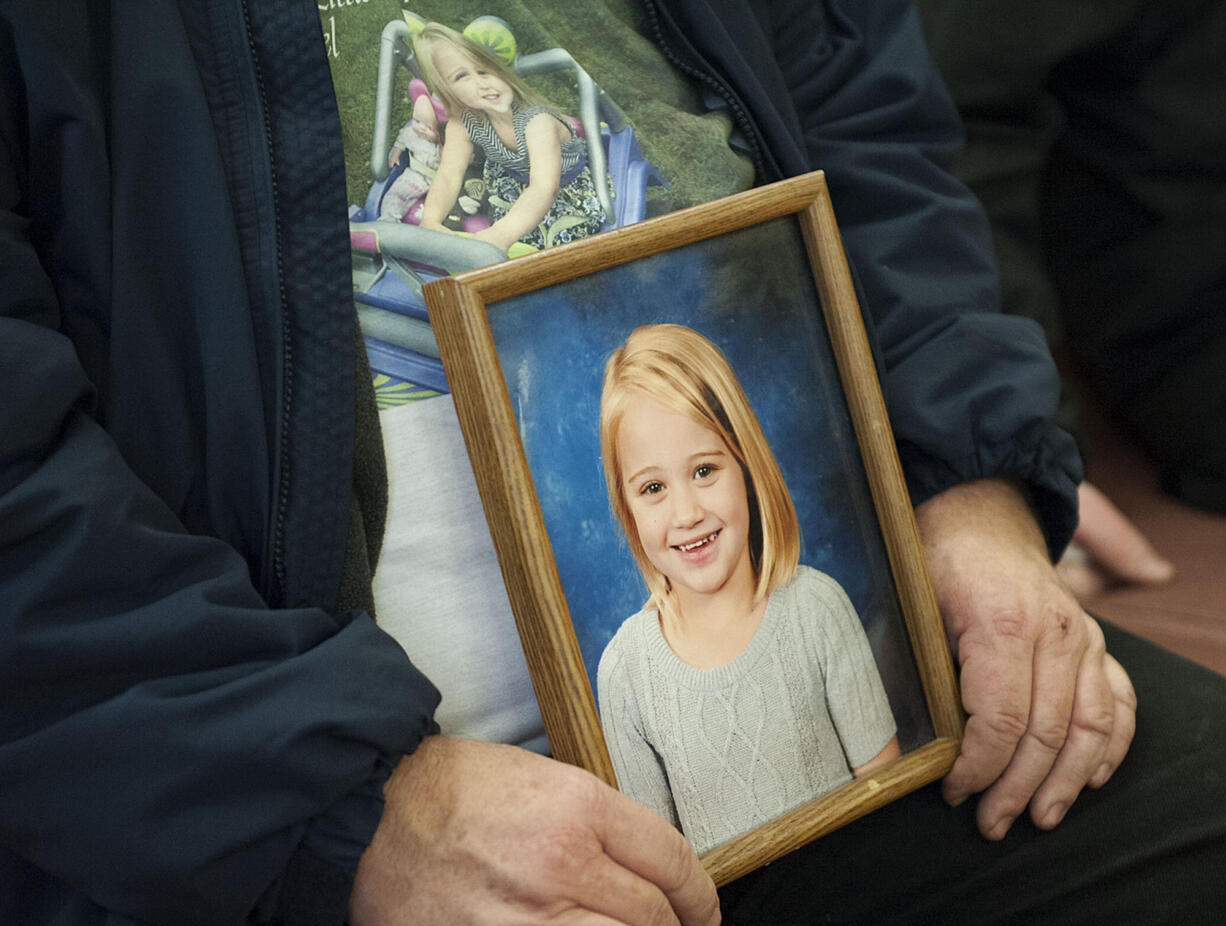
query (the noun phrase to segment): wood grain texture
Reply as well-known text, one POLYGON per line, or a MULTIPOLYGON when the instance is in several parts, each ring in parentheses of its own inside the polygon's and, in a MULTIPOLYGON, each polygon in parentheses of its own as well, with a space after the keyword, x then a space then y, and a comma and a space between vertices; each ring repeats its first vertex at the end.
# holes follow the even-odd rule
POLYGON ((872 495, 875 502, 904 615, 916 654, 937 737, 961 738, 964 718, 958 696, 953 664, 927 568, 918 531, 861 314, 828 192, 825 185, 804 212, 801 224, 854 427, 858 438, 872 495))
POLYGON ((822 172, 816 172, 534 254, 431 282, 423 290, 553 754, 558 759, 586 768, 611 785, 616 783, 591 690, 488 321, 487 306, 507 298, 783 216, 794 215, 800 225, 920 675, 937 738, 865 778, 851 783, 704 854, 702 863, 720 885, 945 774, 957 754, 963 722, 952 665, 854 289, 822 172))

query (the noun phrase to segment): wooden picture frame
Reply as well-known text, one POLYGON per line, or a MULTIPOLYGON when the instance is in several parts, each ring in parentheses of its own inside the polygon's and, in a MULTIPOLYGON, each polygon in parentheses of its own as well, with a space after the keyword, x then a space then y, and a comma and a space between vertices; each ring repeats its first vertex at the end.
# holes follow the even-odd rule
MULTIPOLYGON (((719 885, 729 881, 946 773, 958 752, 963 723, 954 673, 824 176, 819 171, 535 254, 430 282, 424 293, 553 754, 617 786, 593 693, 593 662, 587 617, 576 628, 571 602, 605 582, 592 576, 618 557, 607 549, 612 525, 598 452, 590 451, 597 427, 591 395, 598 395, 604 356, 635 322, 673 321, 708 328, 737 370, 770 367, 756 388, 761 396, 778 386, 776 367, 799 370, 762 417, 769 441, 772 414, 784 441, 802 433, 788 487, 826 465, 838 491, 819 486, 804 497, 836 498, 838 516, 798 500, 802 533, 822 539, 829 527, 839 540, 813 544, 811 557, 846 556, 851 582, 841 577, 861 614, 899 726, 904 754, 865 778, 857 779, 706 851, 702 862, 719 885), (814 445, 831 458, 811 467, 814 445), (733 354, 743 348, 759 352, 740 362, 733 354)), ((647 596, 640 581, 638 602, 624 606, 617 618, 631 614, 647 596)), ((605 610, 584 604, 584 615, 605 610)))

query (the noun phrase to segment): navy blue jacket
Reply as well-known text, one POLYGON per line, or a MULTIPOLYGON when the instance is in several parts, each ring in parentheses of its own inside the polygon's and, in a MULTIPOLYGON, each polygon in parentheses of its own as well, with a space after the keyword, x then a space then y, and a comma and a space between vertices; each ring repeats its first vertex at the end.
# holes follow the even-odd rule
MULTIPOLYGON (((364 612, 336 613, 354 468, 354 335, 340 137, 315 5, 307 0, 80 0, 0 0, 0 867, 0 922, 341 922, 355 862, 380 816, 380 788, 395 760, 428 733, 438 692, 364 612)), ((677 66, 725 96, 752 148, 760 182, 824 168, 879 351, 887 399, 914 501, 975 476, 1012 475, 1028 484, 1054 553, 1073 529, 1079 462, 1071 440, 1051 424, 1058 383, 1038 327, 997 313, 988 230, 976 206, 945 169, 960 136, 955 114, 923 50, 915 14, 907 0, 768 2, 663 0, 649 5, 660 42, 677 66)))

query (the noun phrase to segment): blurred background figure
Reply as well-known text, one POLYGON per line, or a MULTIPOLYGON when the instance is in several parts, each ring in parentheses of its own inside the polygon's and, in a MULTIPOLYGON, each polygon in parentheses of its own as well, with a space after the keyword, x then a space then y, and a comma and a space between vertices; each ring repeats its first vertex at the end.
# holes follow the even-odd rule
POLYGON ((1164 490, 1193 505, 1226 512, 1226 164, 1226 5, 1217 0, 1041 0, 1023 5, 996 0, 918 0, 931 48, 966 123, 968 140, 959 172, 986 205, 993 225, 1006 309, 1041 321, 1058 355, 1112 418, 1159 466, 1164 490))
MULTIPOLYGON (((967 144, 959 174, 984 202, 992 222, 1006 311, 1032 317, 1044 326, 1066 378, 1065 423, 1092 458, 1094 449, 1082 419, 1088 406, 1102 411, 1156 466, 1163 491, 1204 510, 1226 512, 1226 118, 1226 5, 1218 0, 1037 0, 1027 5, 995 0, 918 0, 931 49, 966 124, 967 144)), ((1080 594, 1089 595, 1103 586, 1094 566, 1126 581, 1162 581, 1171 569, 1101 494, 1086 486, 1082 493, 1081 550, 1063 565, 1080 594)))

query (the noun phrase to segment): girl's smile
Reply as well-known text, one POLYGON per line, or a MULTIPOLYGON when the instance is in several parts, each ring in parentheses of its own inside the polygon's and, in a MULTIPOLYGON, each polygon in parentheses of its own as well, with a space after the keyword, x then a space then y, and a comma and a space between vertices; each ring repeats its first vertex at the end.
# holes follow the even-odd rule
POLYGON ((719 535, 719 530, 691 543, 677 545, 676 548, 684 554, 690 553, 696 550, 701 550, 714 541, 719 535))
POLYGON ((716 595, 744 595, 746 601, 752 600, 755 581, 748 546, 749 513, 745 479, 741 466, 721 437, 708 427, 645 396, 635 396, 626 406, 618 430, 617 451, 624 479, 624 490, 640 541, 650 562, 671 580, 685 613, 687 600, 696 605, 716 595))

